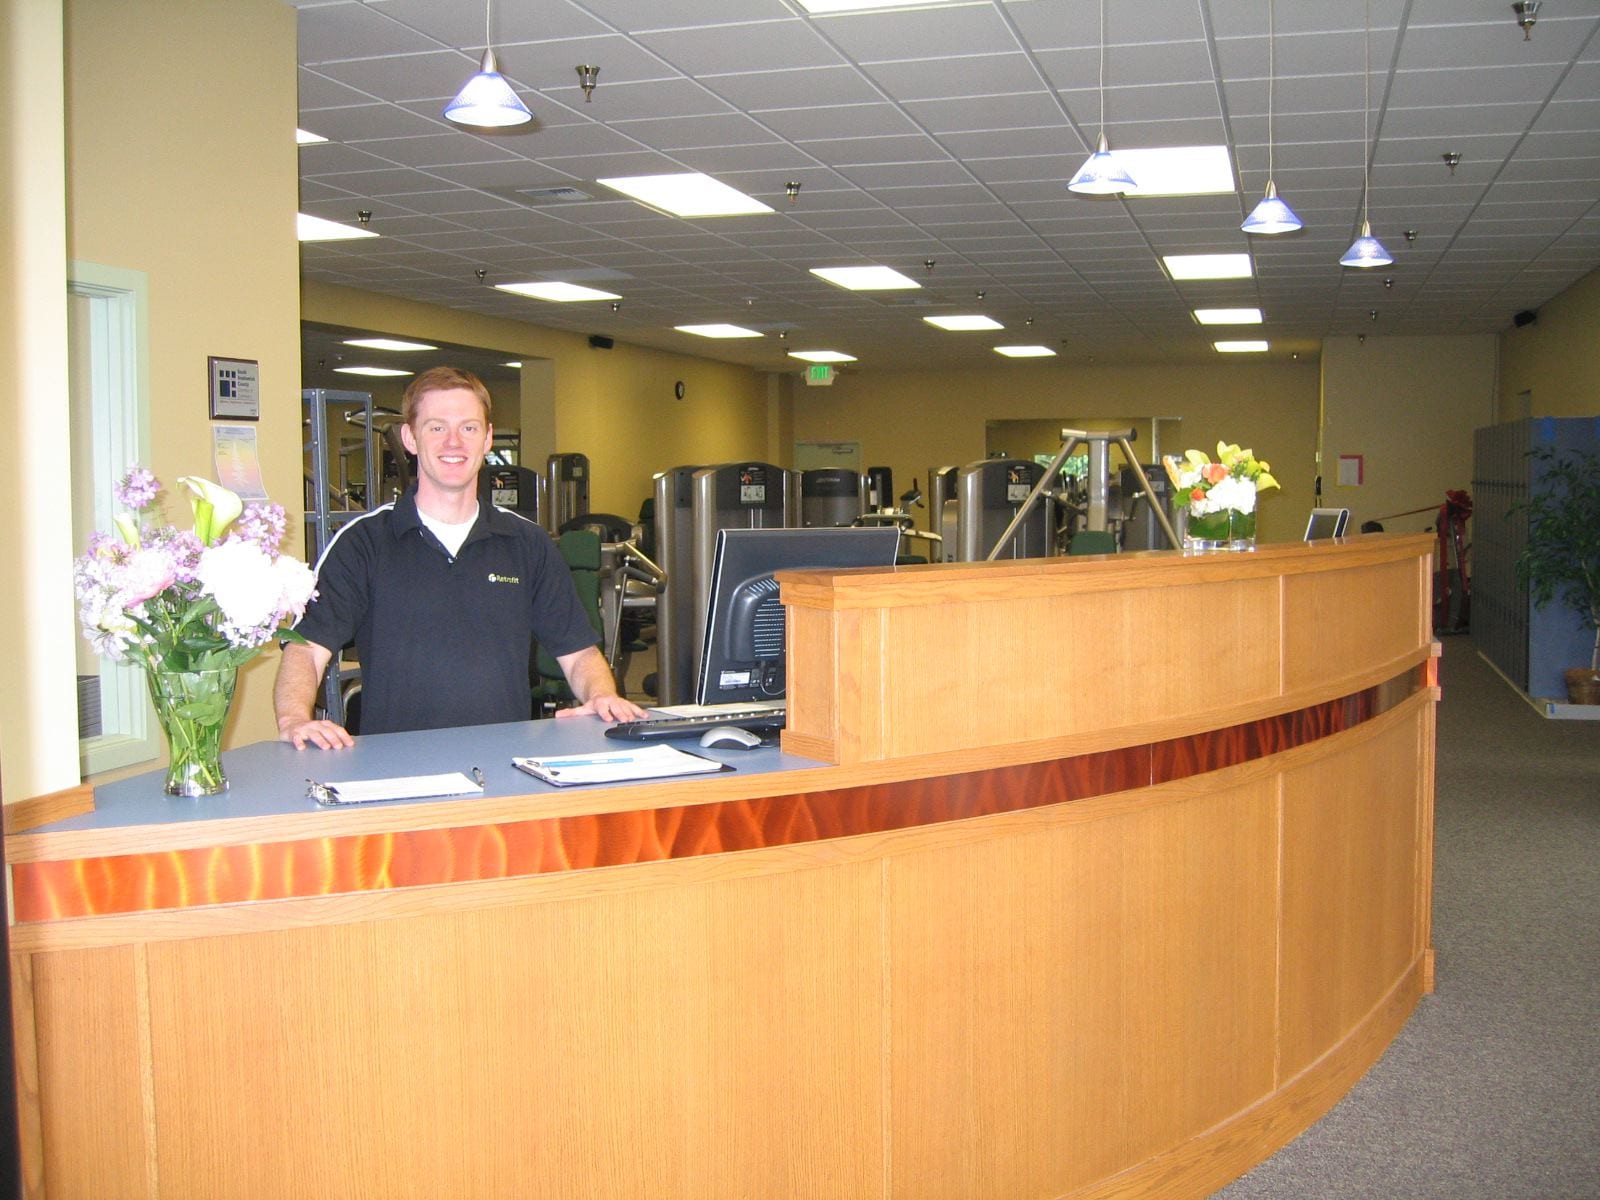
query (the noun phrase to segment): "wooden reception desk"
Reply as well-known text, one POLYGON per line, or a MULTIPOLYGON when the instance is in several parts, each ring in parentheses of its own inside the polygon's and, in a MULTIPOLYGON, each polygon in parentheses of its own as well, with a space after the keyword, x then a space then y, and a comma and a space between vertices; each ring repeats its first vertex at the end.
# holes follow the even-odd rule
POLYGON ((347 757, 266 743, 229 754, 229 795, 188 807, 158 796, 159 775, 30 801, 9 811, 13 988, 27 1181, 35 1197, 575 1198, 1202 1197, 1270 1154, 1326 1110, 1377 1059, 1428 987, 1435 700, 1429 537, 1382 535, 1199 557, 1167 553, 806 575, 784 580, 792 630, 790 726, 779 749, 727 754, 736 771, 699 779, 557 792, 512 771, 509 754, 608 746, 591 719, 360 739, 347 757), (303 798, 303 779, 463 769, 474 762, 490 777, 484 797, 322 811, 303 798))

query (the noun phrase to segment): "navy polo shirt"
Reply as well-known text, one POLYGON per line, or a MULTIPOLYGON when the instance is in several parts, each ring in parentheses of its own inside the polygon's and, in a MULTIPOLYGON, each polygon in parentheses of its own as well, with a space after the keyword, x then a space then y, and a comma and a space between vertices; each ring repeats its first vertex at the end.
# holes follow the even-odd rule
POLYGON ((528 720, 531 716, 530 657, 535 641, 557 658, 597 643, 566 564, 547 532, 514 512, 485 505, 454 558, 420 520, 413 487, 400 498, 344 525, 330 542, 317 566, 318 594, 295 629, 307 639, 337 654, 353 640, 359 657, 362 679, 360 730, 363 734, 528 720))

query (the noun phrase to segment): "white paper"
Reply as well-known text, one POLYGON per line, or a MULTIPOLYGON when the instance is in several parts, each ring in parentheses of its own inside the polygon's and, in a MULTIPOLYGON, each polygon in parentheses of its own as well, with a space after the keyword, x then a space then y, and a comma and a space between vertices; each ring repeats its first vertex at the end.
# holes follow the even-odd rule
POLYGON ((670 745, 654 744, 618 751, 537 758, 517 757, 512 760, 516 767, 546 782, 560 786, 628 781, 715 772, 725 768, 719 762, 680 750, 670 745))
POLYGON ((356 804, 376 801, 451 796, 483 792, 482 787, 461 772, 443 774, 362 780, 324 781, 322 785, 329 791, 331 802, 338 804, 356 804))

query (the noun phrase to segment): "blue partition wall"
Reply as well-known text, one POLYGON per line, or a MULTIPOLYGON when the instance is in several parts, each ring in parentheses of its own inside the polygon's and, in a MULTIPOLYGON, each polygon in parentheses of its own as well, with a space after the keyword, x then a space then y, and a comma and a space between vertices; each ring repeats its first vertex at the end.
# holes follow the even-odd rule
POLYGON ((1525 590, 1517 586, 1514 566, 1526 543, 1527 515, 1518 510, 1539 487, 1544 467, 1529 454, 1540 448, 1600 453, 1600 418, 1538 418, 1477 429, 1475 436, 1471 619, 1473 638, 1486 657, 1530 696, 1565 700, 1564 669, 1589 663, 1594 637, 1568 606, 1556 601, 1543 608, 1532 607, 1525 590))

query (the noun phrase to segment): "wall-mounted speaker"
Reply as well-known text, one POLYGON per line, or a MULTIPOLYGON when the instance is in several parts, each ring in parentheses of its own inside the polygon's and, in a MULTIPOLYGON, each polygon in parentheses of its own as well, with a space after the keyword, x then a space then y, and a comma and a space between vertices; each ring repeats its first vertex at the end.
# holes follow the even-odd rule
POLYGON ((1523 327, 1535 323, 1537 319, 1537 312, 1532 310, 1523 310, 1514 314, 1513 319, 1515 327, 1523 327))
POLYGON ((589 344, 592 348, 610 350, 614 345, 614 339, 608 336, 595 334, 590 336, 588 340, 589 344))

